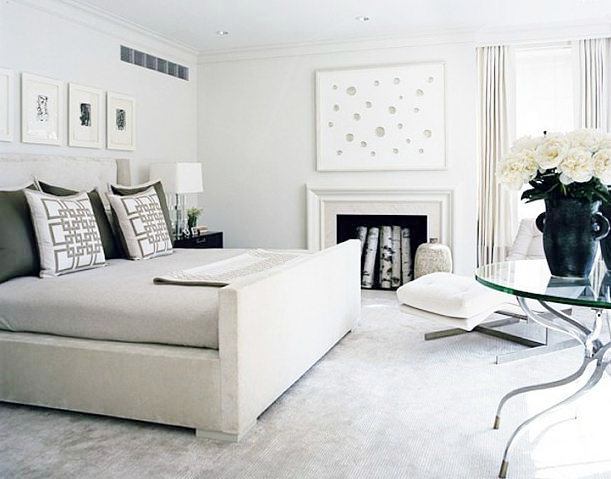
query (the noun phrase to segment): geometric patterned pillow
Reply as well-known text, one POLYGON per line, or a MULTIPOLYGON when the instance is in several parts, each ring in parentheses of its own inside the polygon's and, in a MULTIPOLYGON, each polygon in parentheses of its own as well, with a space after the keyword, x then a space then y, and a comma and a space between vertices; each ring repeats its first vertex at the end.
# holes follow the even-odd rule
POLYGON ((60 197, 37 191, 25 190, 26 197, 30 210, 40 256, 41 270, 40 277, 54 276, 86 269, 104 266, 106 262, 99 231, 91 203, 86 193, 60 197))
POLYGON ((122 196, 111 194, 107 195, 112 209, 118 221, 119 227, 123 236, 129 258, 134 260, 151 258, 164 255, 173 254, 172 243, 157 192, 151 187, 142 192, 131 195, 122 196))

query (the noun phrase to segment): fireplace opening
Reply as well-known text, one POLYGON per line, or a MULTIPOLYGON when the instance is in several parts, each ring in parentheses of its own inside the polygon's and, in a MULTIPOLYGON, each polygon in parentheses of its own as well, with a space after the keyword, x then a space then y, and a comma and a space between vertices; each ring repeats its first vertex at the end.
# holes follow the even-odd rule
POLYGON ((374 289, 393 290, 413 279, 413 268, 415 252, 419 245, 428 241, 427 234, 427 215, 378 215, 356 214, 337 214, 336 219, 337 243, 356 238, 363 241, 361 260, 361 268, 362 288, 367 289, 374 289))

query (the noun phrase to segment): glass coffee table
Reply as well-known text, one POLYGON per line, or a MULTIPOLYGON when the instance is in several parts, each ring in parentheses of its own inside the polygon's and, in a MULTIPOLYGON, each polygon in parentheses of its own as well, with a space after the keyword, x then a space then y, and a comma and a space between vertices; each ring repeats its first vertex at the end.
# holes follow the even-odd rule
POLYGON ((577 341, 583 347, 584 357, 581 366, 572 374, 563 379, 541 384, 519 388, 506 394, 499 403, 493 429, 499 429, 502 408, 509 399, 523 393, 562 386, 577 380, 590 369, 588 380, 578 391, 523 422, 513 433, 507 443, 504 453, 498 478, 506 478, 509 464, 508 458, 513 444, 518 437, 529 425, 557 408, 575 400, 594 387, 600 380, 611 361, 611 357, 604 358, 611 346, 609 339, 602 340, 601 335, 604 320, 608 319, 604 311, 611 308, 611 274, 601 262, 596 265, 590 277, 586 279, 571 279, 552 277, 544 260, 525 260, 495 263, 482 266, 476 270, 476 281, 490 288, 513 295, 516 297, 527 318, 547 328, 567 335, 577 341), (558 304, 589 308, 593 311, 594 316, 592 326, 587 326, 551 304, 558 304), (527 299, 533 300, 541 305, 545 313, 535 311, 527 304, 527 299), (591 363, 595 363, 594 369, 588 368, 591 363))

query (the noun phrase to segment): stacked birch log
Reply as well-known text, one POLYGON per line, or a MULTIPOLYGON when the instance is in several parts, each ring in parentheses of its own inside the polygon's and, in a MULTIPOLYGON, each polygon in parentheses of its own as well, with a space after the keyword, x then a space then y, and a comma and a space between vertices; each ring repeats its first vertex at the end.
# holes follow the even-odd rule
POLYGON ((391 226, 371 227, 359 226, 356 233, 357 237, 361 242, 362 248, 362 287, 366 289, 376 288, 387 289, 395 289, 413 279, 412 256, 411 252, 410 229, 397 226, 391 226), (379 267, 376 276, 376 257, 379 267))

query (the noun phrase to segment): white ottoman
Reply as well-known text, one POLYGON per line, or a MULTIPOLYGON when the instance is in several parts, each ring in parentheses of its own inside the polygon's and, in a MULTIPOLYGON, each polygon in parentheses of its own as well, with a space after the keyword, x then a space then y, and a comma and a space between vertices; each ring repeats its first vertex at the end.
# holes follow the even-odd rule
POLYGON ((397 296, 404 312, 427 318, 454 328, 470 331, 488 319, 491 314, 503 307, 519 312, 519 308, 512 296, 504 293, 497 292, 478 283, 475 279, 444 272, 436 272, 421 277, 403 285, 397 291, 397 296))

